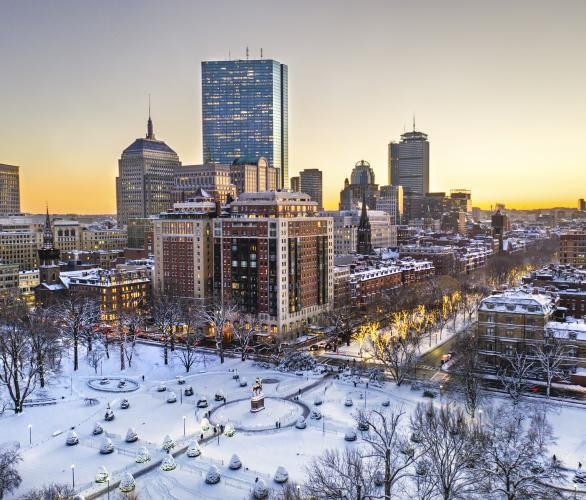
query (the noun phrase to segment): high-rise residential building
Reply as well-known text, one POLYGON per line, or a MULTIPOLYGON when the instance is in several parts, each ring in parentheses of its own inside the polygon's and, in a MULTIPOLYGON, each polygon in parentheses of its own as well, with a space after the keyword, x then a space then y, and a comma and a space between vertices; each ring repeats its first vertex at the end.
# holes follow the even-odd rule
POLYGON ((21 271, 33 269, 38 267, 38 256, 37 251, 42 243, 42 237, 37 226, 25 220, 19 221, 15 221, 8 219, 0 220, 0 261, 6 264, 16 264, 21 271))
POLYGON ((237 195, 248 192, 273 191, 279 189, 279 173, 277 169, 270 166, 266 158, 262 157, 256 158, 243 157, 234 160, 230 168, 230 176, 232 184, 235 186, 237 195))
POLYGON ((231 179, 231 167, 228 165, 224 165, 212 163, 207 163, 202 165, 184 165, 177 168, 175 174, 174 202, 184 202, 195 196, 195 193, 200 189, 205 191, 211 195, 218 201, 225 204, 230 197, 233 199, 237 196, 236 188, 231 179))
POLYGON ((19 167, 5 164, 0 164, 0 216, 20 214, 20 202, 19 179, 19 167))
POLYGON ((299 176, 295 176, 290 178, 290 188, 292 192, 299 192, 301 191, 300 182, 300 178, 299 176))
POLYGON ((377 202, 377 209, 385 212, 389 214, 391 219, 391 223, 395 225, 401 224, 404 211, 404 204, 403 187, 401 186, 387 185, 389 186, 381 186, 380 191, 379 198, 377 202))
POLYGON ((340 210, 352 210, 360 206, 364 199, 369 209, 376 209, 379 193, 378 186, 375 182, 375 176, 374 171, 368 161, 362 160, 355 164, 351 174, 350 181, 346 178, 344 182, 344 187, 340 194, 340 202, 339 206, 340 210))
POLYGON ((124 150, 119 161, 119 173, 116 179, 117 209, 118 223, 125 226, 130 218, 143 218, 161 213, 172 207, 172 194, 174 189, 175 171, 181 164, 178 156, 166 143, 155 138, 152 121, 149 113, 146 137, 137 139, 124 150))
POLYGON ((410 193, 417 194, 422 196, 429 192, 429 145, 428 136, 424 133, 415 130, 415 125, 413 131, 402 134, 400 143, 391 142, 388 147, 389 184, 402 186, 406 193, 410 193))
POLYGON ((201 190, 189 201, 175 204, 173 209, 153 220, 154 244, 154 256, 155 260, 153 282, 155 293, 202 300, 210 299, 212 295, 213 265, 213 250, 212 219, 216 214, 216 200, 201 190))
POLYGON ((323 209, 323 189, 322 172, 318 169, 305 169, 299 173, 300 185, 300 191, 310 196, 312 200, 317 202, 319 211, 323 209))
POLYGON ((586 232, 582 231, 573 231, 560 235, 560 245, 559 258, 561 264, 569 264, 575 267, 581 267, 586 266, 586 232))
POLYGON ((240 313, 257 317, 264 331, 271 337, 289 338, 303 334, 305 326, 318 320, 322 314, 331 309, 333 302, 333 245, 332 218, 316 216, 317 203, 298 193, 274 192, 244 193, 232 205, 232 216, 228 218, 215 218, 214 223, 214 288, 217 298, 227 303, 236 305, 240 313))
POLYGON ((286 65, 271 59, 250 60, 206 61, 202 62, 202 92, 203 150, 204 162, 212 162, 229 165, 237 158, 246 157, 265 157, 270 165, 279 171, 280 188, 287 188, 289 179, 288 170, 288 69, 286 65))

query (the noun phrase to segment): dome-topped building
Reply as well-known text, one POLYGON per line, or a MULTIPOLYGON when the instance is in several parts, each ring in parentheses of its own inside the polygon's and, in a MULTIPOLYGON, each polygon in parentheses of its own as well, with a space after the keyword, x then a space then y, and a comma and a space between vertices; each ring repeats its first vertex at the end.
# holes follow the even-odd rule
POLYGON ((145 138, 138 138, 124 150, 119 161, 119 174, 116 180, 117 206, 118 223, 122 225, 128 224, 129 218, 144 218, 161 213, 172 207, 172 196, 174 185, 175 170, 182 165, 176 152, 164 142, 155 138, 150 111, 147 126, 147 133, 145 138))
POLYGON ((370 163, 364 160, 360 160, 355 165, 350 177, 350 182, 345 178, 344 188, 340 193, 340 201, 339 210, 352 210, 361 207, 364 201, 369 209, 376 209, 377 201, 379 195, 378 186, 375 182, 375 175, 370 163))

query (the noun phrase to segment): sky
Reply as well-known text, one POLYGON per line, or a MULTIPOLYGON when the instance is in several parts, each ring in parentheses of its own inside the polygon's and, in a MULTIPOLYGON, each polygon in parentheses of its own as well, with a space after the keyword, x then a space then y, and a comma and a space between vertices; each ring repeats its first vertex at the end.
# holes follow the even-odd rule
POLYGON ((47 202, 53 213, 114 213, 116 165, 123 149, 146 132, 148 94, 152 94, 152 114, 156 135, 175 150, 184 164, 201 163, 201 60, 244 58, 247 45, 252 57, 257 57, 262 46, 265 58, 274 58, 289 66, 289 142, 290 176, 305 168, 318 168, 324 171, 324 201, 327 208, 337 208, 340 188, 356 162, 364 158, 374 167, 377 184, 388 184, 387 146, 416 120, 416 127, 430 136, 431 191, 471 188, 474 205, 488 208, 499 201, 516 208, 576 206, 578 198, 586 197, 586 0, 498 0, 358 1, 330 0, 263 1, 129 0, 0 0, 0 162, 21 166, 21 210, 41 213, 47 202))

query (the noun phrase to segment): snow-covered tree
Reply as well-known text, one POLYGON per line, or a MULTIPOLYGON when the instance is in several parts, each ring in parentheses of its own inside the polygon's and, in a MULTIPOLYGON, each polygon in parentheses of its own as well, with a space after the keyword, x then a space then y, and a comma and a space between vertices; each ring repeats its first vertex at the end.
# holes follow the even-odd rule
POLYGON ((556 380, 565 382, 568 378, 567 367, 563 366, 567 363, 567 358, 571 357, 570 348, 560 339, 554 336, 545 337, 544 342, 535 345, 533 351, 533 355, 536 359, 536 364, 542 375, 546 383, 546 389, 547 397, 550 397, 552 383, 556 380))
POLYGON ((268 498, 269 494, 269 490, 266 483, 263 479, 258 479, 260 480, 256 481, 253 490, 253 498, 256 500, 263 500, 268 498))
POLYGON ((102 483, 107 482, 110 478, 109 472, 107 470, 104 466, 99 466, 97 472, 96 471, 95 482, 98 483, 102 483))
POLYGON ((71 344, 73 348, 73 367, 75 371, 79 369, 79 344, 85 344, 88 352, 92 350, 94 341, 96 338, 95 329, 100 321, 100 314, 98 302, 83 294, 69 291, 58 301, 53 309, 56 324, 62 334, 71 344))
POLYGON ((176 467, 176 463, 173 457, 170 453, 167 453, 163 459, 163 460, 160 467, 162 471, 170 471, 175 469, 176 467))
POLYGON ((163 344, 163 356, 164 364, 168 365, 169 351, 175 352, 175 343, 176 331, 182 319, 182 309, 179 301, 176 297, 168 295, 162 295, 157 297, 153 304, 152 311, 155 326, 160 336, 160 339, 163 344))
POLYGON ((242 467, 242 463, 238 455, 234 454, 233 454, 230 460, 229 464, 229 468, 233 470, 237 470, 241 468, 242 467))
POLYGON ((238 321, 233 322, 232 327, 233 340, 236 346, 236 351, 240 353, 241 361, 245 361, 249 350, 252 347, 255 335, 261 330, 261 325, 257 318, 253 316, 247 316, 243 317, 240 317, 238 321))
POLYGON ((551 460, 548 448, 554 443, 552 430, 544 413, 537 411, 527 413, 526 409, 522 410, 518 407, 513 408, 503 406, 487 410, 483 429, 482 458, 475 467, 482 482, 482 491, 491 497, 503 497, 509 500, 528 498, 558 498, 558 494, 550 485, 561 476, 560 463, 551 460))
POLYGON ((234 320, 236 316, 236 306, 217 302, 215 302, 210 305, 202 307, 198 313, 204 323, 212 329, 216 348, 220 358, 220 362, 224 364, 224 339, 226 330, 234 320))
POLYGON ((100 445, 100 454, 108 454, 113 453, 114 449, 113 443, 112 442, 110 438, 106 437, 104 437, 100 445))
POLYGON ((176 444, 174 440, 168 435, 165 435, 163 441, 162 448, 164 451, 168 451, 174 448, 175 448, 176 444))
POLYGON ((531 385, 530 380, 536 369, 536 364, 524 353, 516 352, 511 356, 503 356, 501 359, 501 365, 497 373, 499 380, 510 397, 514 407, 517 406, 531 385))
POLYGON ((137 452, 137 454, 135 460, 136 463, 144 463, 151 460, 150 454, 148 449, 145 447, 141 447, 137 452))
POLYGON ((189 442, 187 451, 186 453, 188 457, 193 458, 198 457, 201 453, 201 449, 197 441, 193 440, 189 442))
POLYGON ((421 450, 420 460, 424 460, 429 468, 427 472, 430 476, 435 494, 445 500, 470 497, 478 488, 479 477, 474 473, 474 467, 481 458, 481 433, 478 425, 474 422, 468 422, 462 410, 450 404, 437 409, 431 402, 427 404, 419 403, 411 417, 411 430, 421 450))
POLYGON ((94 435, 98 435, 103 433, 104 432, 103 428, 99 422, 95 422, 94 427, 92 433, 94 435))
POLYGON ((402 407, 381 410, 359 411, 355 418, 358 424, 369 428, 362 435, 362 441, 367 444, 360 452, 364 459, 368 459, 382 468, 382 483, 384 487, 384 499, 390 499, 395 487, 405 480, 411 473, 412 466, 419 458, 420 452, 411 452, 412 446, 408 438, 400 429, 401 418, 406 414, 402 407))
POLYGON ((291 372, 313 370, 316 365, 316 358, 305 352, 299 351, 291 351, 285 355, 279 364, 279 369, 291 372))
POLYGON ((26 332, 22 320, 23 311, 20 306, 2 308, 0 312, 0 385, 4 386, 12 402, 15 413, 21 413, 26 400, 36 388, 39 378, 39 366, 35 360, 32 339, 26 332))
POLYGON ((123 493, 129 493, 133 491, 135 489, 136 485, 133 475, 130 473, 125 473, 122 478, 119 485, 119 490, 123 493))
POLYGON ((138 439, 138 435, 134 428, 133 429, 132 427, 128 429, 125 440, 126 442, 131 443, 136 442, 138 439))
POLYGON ((206 475, 205 482, 208 484, 217 484, 220 480, 220 473, 218 469, 215 465, 211 465, 206 475))
POLYGON ((136 299, 131 299, 130 303, 126 309, 120 312, 118 319, 118 338, 120 353, 121 370, 125 370, 125 363, 131 369, 132 363, 136 348, 136 342, 144 321, 143 301, 141 297, 136 299))
POLYGON ((4 496, 13 492, 20 486, 22 479, 17 469, 18 463, 22 460, 17 450, 10 448, 6 448, 4 449, 0 449, 0 499, 4 497, 4 496))
POLYGON ((320 456, 314 459, 306 468, 307 482, 304 487, 308 498, 325 498, 356 499, 377 498, 377 489, 374 483, 374 474, 375 470, 371 461, 365 460, 358 450, 349 448, 327 450, 320 456))
POLYGON ((57 500, 74 498, 75 493, 71 485, 54 483, 46 485, 30 490, 20 497, 20 500, 57 500))

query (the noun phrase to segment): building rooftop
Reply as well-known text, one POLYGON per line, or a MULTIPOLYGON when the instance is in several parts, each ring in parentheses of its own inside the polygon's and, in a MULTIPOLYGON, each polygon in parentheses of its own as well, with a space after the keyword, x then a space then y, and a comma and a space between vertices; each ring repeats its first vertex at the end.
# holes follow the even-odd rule
POLYGON ((138 138, 129 146, 123 151, 123 155, 128 154, 138 154, 149 151, 162 152, 176 154, 174 150, 168 146, 165 142, 161 141, 144 138, 138 138))
POLYGON ((494 294, 482 300, 478 310, 485 312, 509 312, 529 314, 548 314, 553 312, 556 306, 556 297, 552 295, 532 292, 522 289, 514 289, 494 294))

